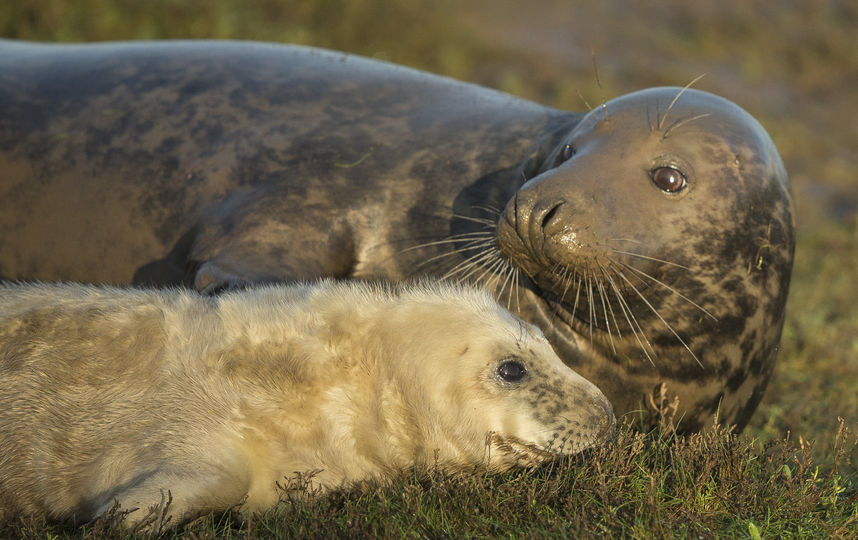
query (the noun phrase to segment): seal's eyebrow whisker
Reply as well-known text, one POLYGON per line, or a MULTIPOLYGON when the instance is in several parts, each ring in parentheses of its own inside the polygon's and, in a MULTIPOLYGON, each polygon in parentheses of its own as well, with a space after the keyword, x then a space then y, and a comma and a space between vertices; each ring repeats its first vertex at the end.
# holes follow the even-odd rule
POLYGON ((707 310, 674 288, 660 280, 626 263, 620 262, 621 265, 639 276, 652 281, 668 290, 701 311, 715 322, 718 322, 718 318, 716 317, 707 310))
POLYGON ((576 89, 577 96, 578 96, 588 111, 592 111, 594 107, 591 107, 589 103, 583 95, 580 90, 576 89))
POLYGON ((666 139, 672 131, 680 127, 693 121, 712 116, 712 113, 704 113, 687 118, 680 119, 675 122, 665 130, 662 136, 662 140, 666 139))
MULTIPOLYGON (((650 133, 654 133, 656 129, 656 125, 655 126, 653 122, 651 116, 651 109, 648 105, 646 108, 646 119, 649 130, 650 133)), ((658 106, 658 100, 656 100, 656 123, 659 115, 658 106)))
POLYGON ((680 97, 693 85, 707 74, 703 73, 691 81, 685 86, 679 90, 659 120, 657 126, 658 129, 662 129, 662 126, 667 116, 680 97))
MULTIPOLYGON (((659 312, 652 304, 634 285, 630 280, 620 273, 619 275, 656 316, 684 347, 694 359, 701 368, 703 365, 696 355, 674 329, 663 317, 659 312)), ((637 269, 635 269, 627 265, 624 266, 633 271, 637 269)))
MULTIPOLYGON (((631 329, 634 336, 642 351, 652 365, 655 366, 654 360, 647 350, 647 345, 652 352, 654 356, 657 356, 655 349, 647 338, 645 333, 641 327, 630 307, 620 291, 618 286, 611 276, 607 274, 607 278, 613 290, 625 318, 631 329)), ((622 272, 616 269, 612 269, 614 273, 624 278, 622 272)))
POLYGON ((597 85, 602 92, 602 100, 601 107, 603 111, 604 117, 604 121, 607 122, 608 120, 608 116, 607 101, 604 94, 604 89, 599 76, 597 61, 595 50, 591 50, 593 69, 595 78, 597 85))

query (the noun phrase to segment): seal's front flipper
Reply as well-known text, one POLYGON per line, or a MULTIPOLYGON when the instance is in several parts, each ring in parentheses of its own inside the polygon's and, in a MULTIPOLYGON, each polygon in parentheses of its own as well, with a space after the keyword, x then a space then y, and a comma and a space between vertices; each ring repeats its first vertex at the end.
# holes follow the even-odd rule
POLYGON ((227 290, 240 289, 245 288, 251 284, 251 282, 220 267, 214 261, 209 261, 199 266, 193 278, 193 287, 198 291, 204 294, 214 295, 227 290))
POLYGON ((234 194, 214 208, 210 209, 196 229, 196 233, 187 255, 185 283, 208 294, 258 283, 291 282, 327 277, 340 278, 351 277, 357 262, 358 241, 354 226, 349 216, 331 216, 321 208, 307 206, 303 200, 289 194, 271 195, 264 193, 248 193, 243 191, 234 194))
POLYGON ((101 520, 113 520, 120 519, 129 530, 135 533, 143 533, 150 537, 159 536, 167 530, 187 521, 193 514, 189 514, 187 506, 181 500, 175 500, 171 492, 163 489, 147 494, 145 503, 134 499, 140 496, 139 489, 133 489, 128 491, 121 491, 108 503, 98 510, 91 523, 101 520))

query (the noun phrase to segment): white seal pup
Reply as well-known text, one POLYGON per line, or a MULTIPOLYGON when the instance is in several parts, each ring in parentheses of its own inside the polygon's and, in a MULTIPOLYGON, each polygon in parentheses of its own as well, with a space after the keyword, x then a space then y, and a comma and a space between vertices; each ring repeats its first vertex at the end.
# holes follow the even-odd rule
POLYGON ((166 515, 175 525, 204 513, 240 505, 243 512, 259 511, 276 504, 283 493, 275 484, 298 472, 319 471, 314 480, 322 491, 364 480, 388 478, 399 471, 436 465, 448 471, 466 471, 483 464, 495 472, 578 452, 603 440, 616 422, 610 404, 598 388, 564 365, 538 329, 508 313, 486 291, 429 283, 392 288, 356 282, 342 283, 324 281, 309 285, 267 286, 208 298, 186 290, 138 290, 76 285, 0 285, 0 499, 11 514, 46 514, 49 518, 80 522, 101 516, 118 501, 132 524, 172 496, 166 515))

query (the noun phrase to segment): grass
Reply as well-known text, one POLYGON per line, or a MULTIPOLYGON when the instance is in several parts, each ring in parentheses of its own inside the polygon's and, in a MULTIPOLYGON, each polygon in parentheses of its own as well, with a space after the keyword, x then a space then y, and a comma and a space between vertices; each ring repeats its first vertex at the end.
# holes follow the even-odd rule
MULTIPOLYGON (((644 434, 622 426, 615 441, 588 454, 541 467, 498 475, 481 474, 450 476, 436 470, 404 476, 387 485, 368 485, 322 497, 286 501, 262 515, 243 521, 234 513, 209 516, 177 532, 168 532, 164 538, 286 538, 377 537, 381 538, 524 537, 747 538, 799 537, 854 538, 858 520, 858 490, 838 469, 857 441, 842 422, 828 443, 828 467, 817 466, 808 443, 797 444, 787 438, 762 444, 744 435, 737 436, 719 426, 692 436, 676 436, 668 427, 644 434)), ((25 520, 7 524, 0 534, 22 538, 135 538, 109 519, 77 530, 25 520)))
MULTIPOLYGON (((209 518, 177 534, 200 538, 248 538, 278 536, 556 537, 858 537, 858 301, 853 270, 858 266, 858 148, 858 79, 858 7, 850 0, 794 0, 778 3, 755 0, 666 1, 657 5, 629 1, 577 3, 541 0, 527 6, 511 0, 430 1, 426 0, 254 0, 153 0, 138 3, 103 0, 21 0, 0 3, 0 36, 53 41, 85 41, 110 39, 213 38, 254 39, 308 44, 356 52, 470 80, 562 108, 579 110, 621 93, 653 85, 683 85, 701 73, 707 74, 697 87, 724 95, 745 107, 766 126, 784 156, 796 196, 798 231, 796 263, 779 359, 770 388, 752 422, 741 436, 719 429, 681 438, 665 428, 645 435, 622 429, 614 444, 553 466, 496 476, 448 477, 437 471, 405 477, 388 486, 370 486, 311 500, 286 502, 268 514, 243 523, 233 513, 209 518)), ((9 522, 0 535, 33 538, 124 536, 109 522, 77 529, 35 522, 9 522)))

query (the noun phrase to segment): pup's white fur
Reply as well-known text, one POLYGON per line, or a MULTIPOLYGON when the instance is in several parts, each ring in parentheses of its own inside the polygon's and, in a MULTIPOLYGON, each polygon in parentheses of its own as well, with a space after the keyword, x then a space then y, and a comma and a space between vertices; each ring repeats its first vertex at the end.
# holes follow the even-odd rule
POLYGON ((203 512, 242 504, 245 510, 260 510, 275 504, 281 494, 274 483, 297 472, 322 469, 314 479, 324 489, 370 478, 385 478, 405 468, 438 465, 449 470, 465 470, 485 462, 493 471, 576 452, 595 443, 615 422, 610 404, 597 388, 562 364, 538 329, 512 316, 484 292, 434 283, 391 289, 365 284, 322 282, 310 285, 268 286, 211 298, 180 290, 150 291, 74 285, 0 285, 0 503, 15 513, 46 513, 53 518, 85 520, 101 515, 118 500, 124 509, 141 508, 127 518, 136 522, 170 490, 174 524, 203 512), (504 381, 497 366, 511 360, 525 365, 528 373, 521 382, 504 381))

